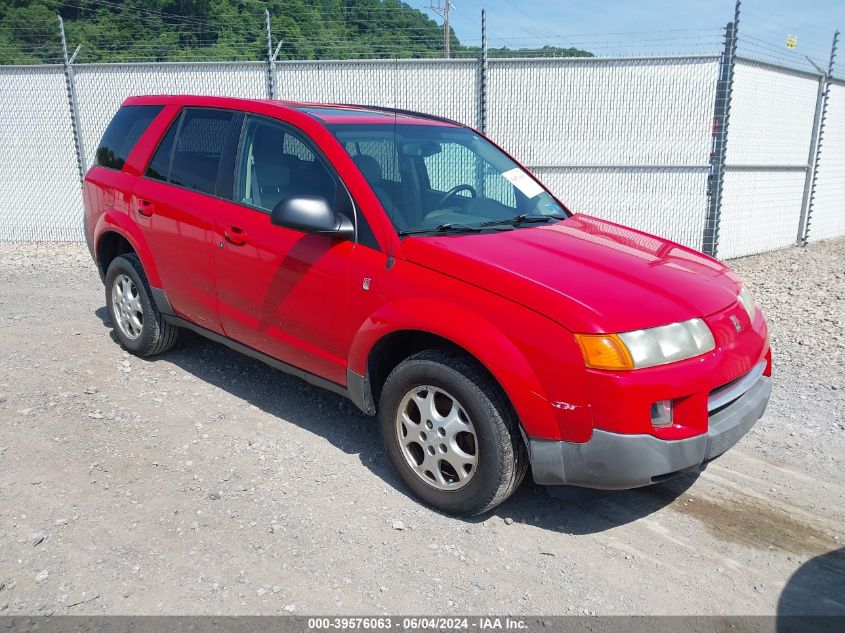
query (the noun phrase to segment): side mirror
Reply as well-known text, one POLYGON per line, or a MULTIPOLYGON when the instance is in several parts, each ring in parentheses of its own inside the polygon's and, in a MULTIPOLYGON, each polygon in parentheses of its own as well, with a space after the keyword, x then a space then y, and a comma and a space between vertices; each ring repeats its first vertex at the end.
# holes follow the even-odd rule
POLYGON ((313 233, 329 235, 342 239, 352 239, 354 235, 354 227, 350 219, 342 214, 335 214, 326 199, 320 196, 290 196, 283 199, 273 208, 270 218, 272 224, 308 233, 313 233))

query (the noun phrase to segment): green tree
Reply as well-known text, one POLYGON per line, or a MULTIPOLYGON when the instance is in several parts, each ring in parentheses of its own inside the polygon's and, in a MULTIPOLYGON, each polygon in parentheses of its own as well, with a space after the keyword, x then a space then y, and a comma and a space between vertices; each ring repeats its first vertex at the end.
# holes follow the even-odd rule
MULTIPOLYGON (((61 62, 62 56, 56 15, 64 18, 69 48, 81 44, 79 62, 266 60, 265 7, 269 10, 274 44, 281 41, 279 59, 424 58, 442 57, 443 28, 422 12, 398 0, 186 0, 0 0, 0 64, 61 62)), ((545 47, 536 51, 528 50, 495 49, 490 55, 502 56, 540 54, 546 56, 590 55, 580 50, 545 47)), ((478 56, 479 48, 463 47, 455 34, 450 33, 453 56, 478 56)))

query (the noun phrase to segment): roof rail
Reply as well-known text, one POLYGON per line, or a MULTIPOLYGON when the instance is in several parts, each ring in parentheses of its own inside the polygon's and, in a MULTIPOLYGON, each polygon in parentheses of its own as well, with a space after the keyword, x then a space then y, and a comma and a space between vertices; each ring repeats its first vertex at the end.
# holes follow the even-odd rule
POLYGON ((402 115, 410 116, 453 124, 460 127, 467 127, 466 125, 452 119, 411 110, 369 105, 340 103, 342 104, 335 104, 346 107, 352 107, 402 115))

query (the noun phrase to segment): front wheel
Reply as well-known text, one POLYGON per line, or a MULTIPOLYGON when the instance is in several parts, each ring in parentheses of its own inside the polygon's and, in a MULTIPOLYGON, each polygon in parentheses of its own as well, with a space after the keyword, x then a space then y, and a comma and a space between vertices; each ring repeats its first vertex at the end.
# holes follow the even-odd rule
POLYGON ((425 502, 450 514, 469 515, 482 513, 498 505, 513 493, 524 478, 528 463, 527 453, 520 437, 516 417, 497 384, 471 360, 450 351, 428 350, 412 356, 398 365, 387 378, 380 399, 379 416, 382 439, 391 461, 405 483, 425 502))

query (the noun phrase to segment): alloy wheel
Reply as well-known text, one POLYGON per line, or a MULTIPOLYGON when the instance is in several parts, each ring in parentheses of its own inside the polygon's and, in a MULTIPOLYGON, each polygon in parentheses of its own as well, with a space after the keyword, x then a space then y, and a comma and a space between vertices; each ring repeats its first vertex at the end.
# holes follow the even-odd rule
POLYGON ((429 485, 441 490, 456 490, 466 485, 472 480, 478 465, 478 445, 475 427, 460 402, 445 390, 428 384, 410 389, 400 401, 396 417, 396 435, 406 462, 416 475, 429 485))
POLYGON ((144 315, 138 289, 133 281, 128 275, 121 273, 115 277, 112 287, 112 303, 114 315, 120 330, 128 339, 135 340, 139 338, 143 329, 144 315))

